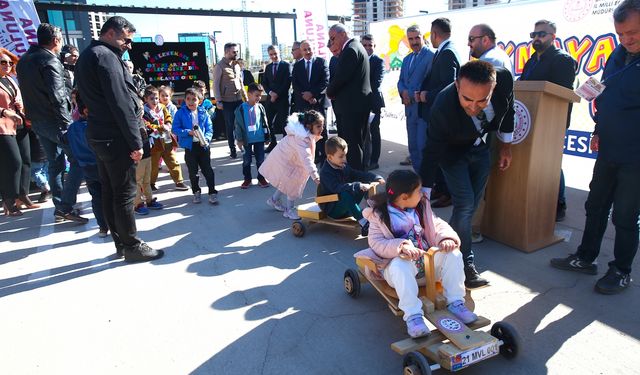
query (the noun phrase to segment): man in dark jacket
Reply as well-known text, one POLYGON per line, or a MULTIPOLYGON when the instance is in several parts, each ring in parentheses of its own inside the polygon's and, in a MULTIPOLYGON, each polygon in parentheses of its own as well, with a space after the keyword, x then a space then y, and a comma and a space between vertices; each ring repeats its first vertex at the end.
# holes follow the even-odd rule
POLYGON ((79 92, 89 110, 86 133, 89 144, 96 154, 102 187, 104 215, 110 230, 119 256, 124 255, 126 262, 146 261, 160 258, 165 253, 161 250, 154 250, 137 237, 133 203, 136 190, 136 164, 143 156, 141 134, 143 109, 135 91, 135 87, 128 69, 121 57, 124 52, 130 49, 135 29, 133 25, 123 17, 115 16, 105 22, 100 32, 99 40, 94 40, 89 47, 82 52, 75 68, 79 92))
POLYGON ((480 200, 483 196, 486 183, 490 171, 489 132, 495 131, 499 142, 499 156, 498 165, 501 170, 507 169, 511 161, 511 145, 514 126, 514 114, 513 77, 508 70, 501 68, 496 69, 488 62, 478 60, 469 62, 460 68, 457 80, 441 91, 433 104, 427 130, 427 142, 424 150, 420 173, 423 185, 429 194, 439 165, 442 169, 453 198, 453 210, 450 223, 461 239, 460 249, 463 256, 466 280, 465 285, 470 289, 488 284, 487 280, 480 277, 474 265, 474 256, 471 246, 471 220, 480 200))
POLYGON ((84 224, 89 220, 81 217, 73 210, 78 190, 82 180, 82 172, 79 166, 73 159, 70 148, 62 142, 62 136, 72 122, 71 115, 71 102, 65 84, 64 69, 59 57, 62 47, 62 35, 60 29, 47 23, 42 23, 37 29, 38 45, 32 45, 19 61, 17 71, 27 118, 31 120, 33 130, 37 134, 44 149, 49 163, 49 182, 55 208, 54 214, 56 222, 69 220, 84 224), (66 181, 63 186, 65 167, 65 154, 70 158, 71 166, 66 181))
POLYGON ((271 139, 266 152, 270 152, 277 145, 276 134, 281 133, 283 135, 289 112, 289 92, 291 85, 291 67, 289 63, 280 59, 280 52, 277 46, 271 44, 267 50, 270 58, 272 62, 266 66, 263 78, 262 86, 267 94, 266 107, 267 115, 270 129, 271 139))
POLYGON ((357 40, 349 36, 344 25, 335 23, 329 30, 329 36, 332 43, 342 46, 338 61, 335 68, 336 72, 327 89, 327 96, 334 100, 338 131, 338 135, 346 141, 350 151, 347 156, 349 164, 354 168, 360 170, 364 169, 363 153, 365 140, 369 131, 368 121, 370 110, 370 96, 371 92, 368 55, 361 43, 357 40))
MULTIPOLYGON (((535 23, 534 31, 530 33, 532 40, 532 46, 535 51, 529 60, 525 64, 520 80, 537 81, 548 81, 573 90, 573 85, 576 75, 577 63, 568 53, 557 48, 554 44, 556 37, 556 27, 555 23, 545 20, 541 20, 535 23)), ((561 168, 560 174, 561 174, 558 198, 556 221, 561 221, 565 218, 566 209, 565 186, 563 170, 561 168)), ((566 128, 569 129, 572 107, 570 102, 566 122, 566 128)))
POLYGON ((551 266, 561 269, 596 275, 598 266, 594 263, 598 256, 605 231, 613 207, 612 221, 615 227, 614 257, 606 274, 595 283, 595 290, 604 294, 612 294, 621 292, 629 287, 632 281, 630 275, 632 266, 639 244, 640 202, 640 132, 640 92, 637 85, 640 80, 640 4, 637 0, 623 0, 613 12, 614 26, 620 42, 608 59, 602 77, 606 90, 595 99, 596 108, 595 127, 590 148, 598 153, 586 203, 586 221, 581 242, 576 253, 566 258, 551 259, 551 266))
POLYGON ((366 169, 369 170, 380 168, 378 162, 381 151, 381 137, 380 132, 381 110, 385 105, 384 98, 380 88, 384 75, 384 60, 375 54, 374 55, 375 43, 372 34, 366 34, 361 37, 361 42, 369 57, 370 70, 371 100, 371 111, 374 115, 369 127, 369 131, 370 136, 365 143, 365 156, 364 158, 366 169))

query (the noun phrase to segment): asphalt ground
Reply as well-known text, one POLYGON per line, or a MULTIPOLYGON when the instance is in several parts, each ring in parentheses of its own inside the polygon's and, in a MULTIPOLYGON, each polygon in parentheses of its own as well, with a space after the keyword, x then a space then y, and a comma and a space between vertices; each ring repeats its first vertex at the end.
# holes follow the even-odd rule
MULTIPOLYGON (((383 300, 370 285, 364 285, 359 299, 351 299, 342 288, 345 269, 355 267, 353 254, 368 245, 357 231, 313 224, 302 239, 291 234, 291 221, 264 205, 273 188, 241 190, 241 159, 229 160, 226 141, 216 141, 212 150, 220 205, 191 204, 191 193, 174 191, 168 173, 161 173, 156 196, 166 208, 136 219, 140 236, 152 246, 166 250, 165 258, 152 262, 132 265, 115 258, 112 240, 99 238, 85 186, 78 198, 89 224, 55 223, 51 202, 18 218, 0 217, 0 374, 401 374, 403 358, 392 351, 389 344, 407 337, 403 320, 391 314, 383 300)), ((523 345, 517 359, 492 358, 461 371, 465 374, 640 374, 640 325, 636 314, 640 306, 640 289, 636 281, 624 294, 609 296, 597 295, 592 288, 612 258, 614 232, 610 225, 603 243, 598 277, 550 269, 548 259, 574 252, 582 235, 585 202, 593 161, 565 155, 563 163, 567 179, 568 212, 566 220, 555 227, 565 241, 529 255, 487 239, 475 247, 477 266, 492 286, 474 292, 476 312, 494 321, 506 320, 519 330, 523 345)), ((383 119, 383 151, 379 173, 387 176, 407 154, 405 125, 395 119, 383 119)), ((311 202, 316 188, 309 182, 302 202, 311 202)), ((434 210, 447 220, 451 208, 434 210)), ((637 259, 632 277, 639 279, 637 259)))

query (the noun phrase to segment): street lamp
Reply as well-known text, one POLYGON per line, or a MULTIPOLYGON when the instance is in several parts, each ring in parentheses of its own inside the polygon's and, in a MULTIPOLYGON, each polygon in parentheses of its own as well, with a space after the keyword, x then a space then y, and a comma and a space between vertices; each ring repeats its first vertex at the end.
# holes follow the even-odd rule
POLYGON ((218 60, 217 47, 216 48, 217 42, 216 34, 218 33, 222 33, 222 31, 217 31, 217 30, 212 32, 213 36, 214 52, 214 56, 215 60, 214 64, 217 64, 218 60))

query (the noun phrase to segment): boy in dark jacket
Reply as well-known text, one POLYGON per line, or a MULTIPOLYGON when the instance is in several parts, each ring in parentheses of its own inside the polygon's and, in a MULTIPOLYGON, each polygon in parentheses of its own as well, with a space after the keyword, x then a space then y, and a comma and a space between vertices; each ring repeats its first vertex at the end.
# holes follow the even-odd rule
POLYGON ((370 183, 375 181, 384 184, 384 179, 380 176, 372 173, 355 170, 348 166, 346 156, 348 151, 348 147, 346 141, 339 137, 333 137, 325 142, 325 151, 327 159, 320 171, 320 184, 318 190, 318 196, 334 194, 338 194, 340 199, 336 202, 332 202, 320 204, 321 209, 331 218, 338 219, 352 216, 357 219, 362 228, 361 232, 364 237, 368 234, 368 221, 362 216, 362 210, 359 205, 367 192, 371 187, 370 183))

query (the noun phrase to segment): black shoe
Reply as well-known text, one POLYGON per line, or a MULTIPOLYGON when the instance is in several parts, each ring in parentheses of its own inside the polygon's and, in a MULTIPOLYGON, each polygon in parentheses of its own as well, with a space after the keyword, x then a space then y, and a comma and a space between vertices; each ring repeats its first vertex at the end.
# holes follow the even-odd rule
POLYGON ((126 248, 124 252, 125 262, 131 263, 136 262, 142 262, 155 260, 163 257, 165 251, 161 250, 153 250, 150 246, 143 242, 137 247, 130 250, 126 248))
POLYGON ((464 267, 465 277, 465 287, 470 289, 477 288, 484 286, 488 284, 488 280, 481 277, 476 269, 474 264, 469 264, 464 267))
POLYGON ((361 236, 366 237, 368 236, 369 226, 369 222, 368 222, 363 226, 361 228, 361 236))
POLYGON ((270 153, 275 147, 277 143, 278 142, 271 142, 267 148, 265 149, 265 153, 270 153))
POLYGON ((565 258, 554 258, 550 260, 550 265, 555 268, 583 273, 593 275, 597 275, 597 265, 593 263, 589 263, 582 260, 575 254, 572 254, 565 258))
POLYGON ((374 170, 379 169, 379 164, 377 163, 372 163, 368 166, 367 170, 374 170))
POLYGON ((153 191, 157 191, 158 189, 155 184, 150 184, 152 192, 153 191))
POLYGON ((447 207, 452 205, 452 201, 451 196, 447 195, 441 195, 439 199, 432 201, 431 202, 431 207, 434 208, 442 208, 447 207))
POLYGON ((37 203, 44 203, 48 201, 50 195, 48 190, 45 190, 41 192, 37 201, 39 202, 37 203))
POLYGON ((617 294, 628 288, 632 280, 630 274, 626 274, 621 271, 614 265, 610 265, 608 270, 604 277, 598 280, 595 285, 595 290, 602 294, 617 294))
POLYGON ((231 159, 236 159, 237 157, 237 152, 235 151, 231 151, 230 156, 231 159))
POLYGON ((117 258, 121 258, 124 257, 124 247, 120 246, 116 246, 116 256, 117 258))
POLYGON ((563 204, 558 204, 556 214, 556 222, 559 222, 564 220, 566 215, 566 207, 567 209, 566 203, 561 203, 563 204))
POLYGON ((61 222, 66 220, 75 222, 81 224, 85 224, 89 221, 88 219, 81 216, 77 210, 72 210, 71 212, 67 213, 63 213, 63 212, 59 210, 55 210, 54 212, 55 222, 61 222))

